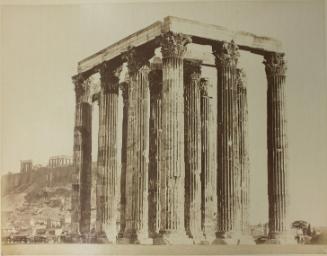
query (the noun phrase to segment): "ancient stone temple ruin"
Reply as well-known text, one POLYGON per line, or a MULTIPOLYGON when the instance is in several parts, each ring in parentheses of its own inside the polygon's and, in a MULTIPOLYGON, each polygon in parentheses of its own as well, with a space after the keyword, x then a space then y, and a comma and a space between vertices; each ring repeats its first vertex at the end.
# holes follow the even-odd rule
POLYGON ((288 236, 288 189, 286 120, 285 111, 285 75, 286 67, 280 41, 266 37, 261 37, 245 32, 234 32, 221 27, 173 17, 166 17, 163 21, 159 21, 127 37, 83 60, 78 63, 78 74, 73 77, 76 95, 76 107, 74 137, 74 162, 75 170, 72 187, 72 233, 88 234, 90 230, 91 194, 92 104, 97 101, 99 109, 98 152, 96 186, 96 233, 105 235, 110 242, 150 244, 187 244, 198 243, 221 244, 254 243, 249 233, 249 188, 250 178, 247 131, 247 91, 245 73, 237 66, 241 50, 262 56, 267 79, 267 128, 269 227, 269 238, 272 243, 286 243, 288 236), (216 76, 214 81, 203 74, 205 68, 214 69, 216 76), (206 51, 196 50, 193 46, 205 47, 206 51), (94 86, 93 79, 98 79, 98 86, 94 86))

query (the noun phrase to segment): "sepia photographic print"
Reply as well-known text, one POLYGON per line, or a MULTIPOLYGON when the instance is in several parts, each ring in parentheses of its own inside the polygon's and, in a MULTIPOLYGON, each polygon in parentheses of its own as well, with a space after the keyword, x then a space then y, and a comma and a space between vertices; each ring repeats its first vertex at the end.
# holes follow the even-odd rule
POLYGON ((208 255, 327 254, 327 143, 326 2, 322 0, 292 1, 76 1, 16 1, 2 0, 0 7, 1 33, 0 150, 1 191, 1 255, 208 255))

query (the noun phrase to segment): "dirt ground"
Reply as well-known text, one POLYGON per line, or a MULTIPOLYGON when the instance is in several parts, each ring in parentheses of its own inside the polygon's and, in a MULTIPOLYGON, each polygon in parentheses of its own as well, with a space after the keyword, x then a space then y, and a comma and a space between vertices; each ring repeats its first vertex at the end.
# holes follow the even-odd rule
POLYGON ((254 254, 259 255, 276 254, 280 255, 285 254, 327 254, 327 245, 244 245, 238 245, 232 246, 228 245, 189 245, 185 246, 181 245, 158 246, 148 245, 116 245, 104 244, 100 245, 84 244, 35 244, 33 245, 6 245, 1 248, 2 255, 233 255, 231 254, 237 255, 254 254))

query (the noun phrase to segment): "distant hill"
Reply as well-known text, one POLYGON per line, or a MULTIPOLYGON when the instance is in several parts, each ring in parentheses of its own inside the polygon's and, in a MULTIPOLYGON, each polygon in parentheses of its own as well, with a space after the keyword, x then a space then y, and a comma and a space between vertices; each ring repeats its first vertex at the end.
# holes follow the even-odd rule
MULTIPOLYGON (((22 230, 30 230, 35 223, 45 222, 48 223, 58 223, 63 222, 69 226, 70 220, 71 194, 71 188, 73 168, 71 165, 67 167, 53 168, 52 169, 44 167, 25 173, 6 174, 1 177, 1 196, 2 216, 1 223, 2 229, 11 230, 11 229, 22 230)), ((95 175, 92 175, 92 198, 93 205, 95 201, 95 175)), ((96 168, 93 168, 92 173, 95 173, 96 168)), ((91 207, 95 208, 95 204, 91 207)))

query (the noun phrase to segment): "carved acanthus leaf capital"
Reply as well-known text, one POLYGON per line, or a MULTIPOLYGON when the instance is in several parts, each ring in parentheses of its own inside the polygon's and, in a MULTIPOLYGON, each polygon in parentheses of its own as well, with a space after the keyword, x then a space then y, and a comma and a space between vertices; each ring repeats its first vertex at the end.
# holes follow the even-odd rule
POLYGON ((84 77, 82 74, 78 74, 74 76, 73 75, 72 80, 75 86, 74 87, 75 91, 76 99, 78 99, 85 93, 86 89, 84 85, 85 78, 84 77))
POLYGON ((208 78, 201 78, 200 81, 200 88, 201 96, 205 96, 206 97, 208 96, 209 82, 208 78))
POLYGON ((278 53, 272 52, 264 55, 264 59, 263 63, 265 66, 266 75, 269 76, 285 76, 286 71, 287 69, 286 62, 284 59, 284 53, 278 53))
POLYGON ((154 49, 136 49, 135 47, 129 46, 126 52, 122 53, 122 59, 127 62, 127 65, 128 71, 130 75, 131 76, 137 72, 142 68, 147 67, 150 65, 149 60, 153 55, 154 53, 154 49))
POLYGON ((244 71, 242 70, 244 69, 238 68, 237 67, 236 72, 237 85, 239 89, 245 88, 246 80, 246 76, 244 71))
POLYGON ((141 73, 149 75, 147 74, 149 74, 151 70, 149 66, 150 64, 148 61, 147 64, 142 66, 139 70, 141 73))
POLYGON ((107 62, 104 62, 100 67, 99 71, 100 71, 101 88, 105 91, 103 92, 109 92, 118 93, 118 87, 120 74, 122 70, 122 65, 114 66, 107 62))
POLYGON ((219 66, 225 67, 229 66, 232 67, 236 67, 238 60, 239 56, 240 56, 237 44, 232 40, 230 43, 226 42, 220 42, 213 46, 213 53, 216 58, 216 65, 219 66))
POLYGON ((184 35, 180 33, 174 33, 170 31, 161 35, 161 50, 163 58, 182 58, 187 50, 186 46, 187 44, 192 42, 191 38, 188 36, 184 35))
POLYGON ((154 57, 150 65, 151 70, 161 70, 162 68, 162 60, 161 58, 156 56, 157 57, 154 57))
POLYGON ((128 101, 128 92, 129 80, 127 80, 119 84, 119 87, 122 92, 122 96, 125 103, 128 101))
POLYGON ((185 61, 184 68, 184 74, 185 80, 189 82, 193 80, 199 80, 201 75, 201 62, 199 61, 185 61))

